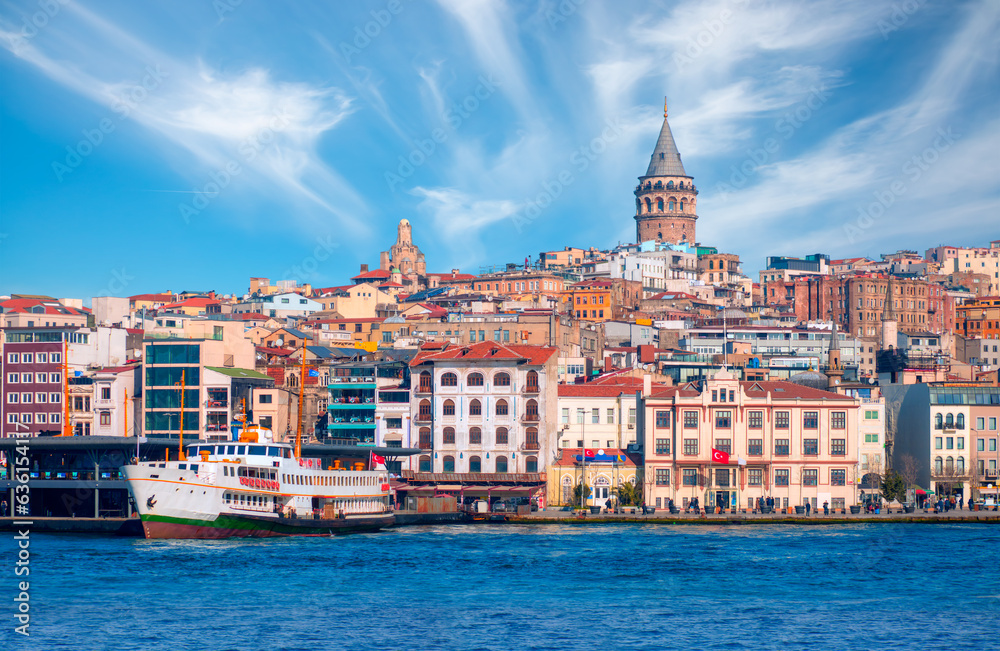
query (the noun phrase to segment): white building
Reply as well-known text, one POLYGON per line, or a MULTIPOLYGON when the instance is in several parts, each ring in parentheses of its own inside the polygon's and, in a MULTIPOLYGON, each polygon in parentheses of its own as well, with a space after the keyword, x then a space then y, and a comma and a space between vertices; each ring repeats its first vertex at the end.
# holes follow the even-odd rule
POLYGON ((510 345, 489 341, 463 346, 427 343, 411 362, 411 420, 417 431, 414 442, 424 453, 410 460, 412 470, 427 473, 481 473, 494 474, 543 472, 555 449, 557 413, 557 347, 510 345))
POLYGON ((258 313, 277 318, 298 317, 303 317, 322 310, 323 306, 319 303, 296 293, 282 293, 271 295, 255 295, 233 306, 233 313, 258 313))

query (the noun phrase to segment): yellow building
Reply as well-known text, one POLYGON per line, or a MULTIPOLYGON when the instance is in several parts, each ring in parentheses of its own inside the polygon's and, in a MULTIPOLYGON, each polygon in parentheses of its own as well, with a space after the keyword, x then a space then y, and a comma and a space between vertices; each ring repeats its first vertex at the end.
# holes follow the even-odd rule
POLYGON ((589 453, 593 451, 593 456, 588 456, 585 464, 581 455, 581 448, 562 448, 558 459, 547 467, 547 490, 546 501, 548 506, 581 506, 574 496, 574 488, 583 480, 589 489, 584 501, 586 506, 604 506, 610 504, 617 492, 615 488, 627 483, 634 485, 642 483, 642 464, 641 455, 627 453, 623 450, 618 450, 585 448, 589 453))

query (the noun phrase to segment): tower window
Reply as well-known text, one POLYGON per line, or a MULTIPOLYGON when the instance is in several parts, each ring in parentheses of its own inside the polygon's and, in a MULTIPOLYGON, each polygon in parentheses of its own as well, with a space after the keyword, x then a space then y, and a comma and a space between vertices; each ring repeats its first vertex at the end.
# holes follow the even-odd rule
POLYGON ((674 211, 675 209, 675 201, 671 199, 668 203, 668 210, 670 211, 674 211))
POLYGON ((685 205, 683 199, 680 203, 680 211, 684 211, 685 207, 685 205))
POLYGON ((665 158, 665 154, 662 152, 659 154, 660 160, 664 160, 665 158))
POLYGON ((664 208, 664 202, 662 198, 658 198, 657 201, 657 208, 659 212, 663 212, 664 208))

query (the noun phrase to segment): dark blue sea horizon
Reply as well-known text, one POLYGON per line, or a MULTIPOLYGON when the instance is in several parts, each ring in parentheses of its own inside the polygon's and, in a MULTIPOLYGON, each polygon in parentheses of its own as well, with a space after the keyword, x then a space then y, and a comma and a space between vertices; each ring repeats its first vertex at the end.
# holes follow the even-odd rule
POLYGON ((324 538, 210 541, 172 541, 35 534, 31 540, 31 637, 15 635, 14 537, 0 544, 9 579, 4 584, 8 614, 0 634, 0 649, 179 649, 726 649, 984 649, 994 644, 1000 631, 1000 528, 986 524, 855 524, 816 526, 567 525, 468 525, 409 527, 372 534, 324 538))

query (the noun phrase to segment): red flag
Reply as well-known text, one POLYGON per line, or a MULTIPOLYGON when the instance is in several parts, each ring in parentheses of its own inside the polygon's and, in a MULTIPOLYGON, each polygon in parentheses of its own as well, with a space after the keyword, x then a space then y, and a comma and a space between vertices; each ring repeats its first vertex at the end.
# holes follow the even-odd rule
POLYGON ((712 448, 712 461, 716 463, 728 464, 730 457, 729 453, 712 448))
POLYGON ((372 459, 375 464, 381 464, 385 465, 385 457, 372 453, 372 459))
POLYGON ((584 456, 588 458, 593 458, 597 455, 595 455, 595 451, 592 449, 584 449, 584 456))

